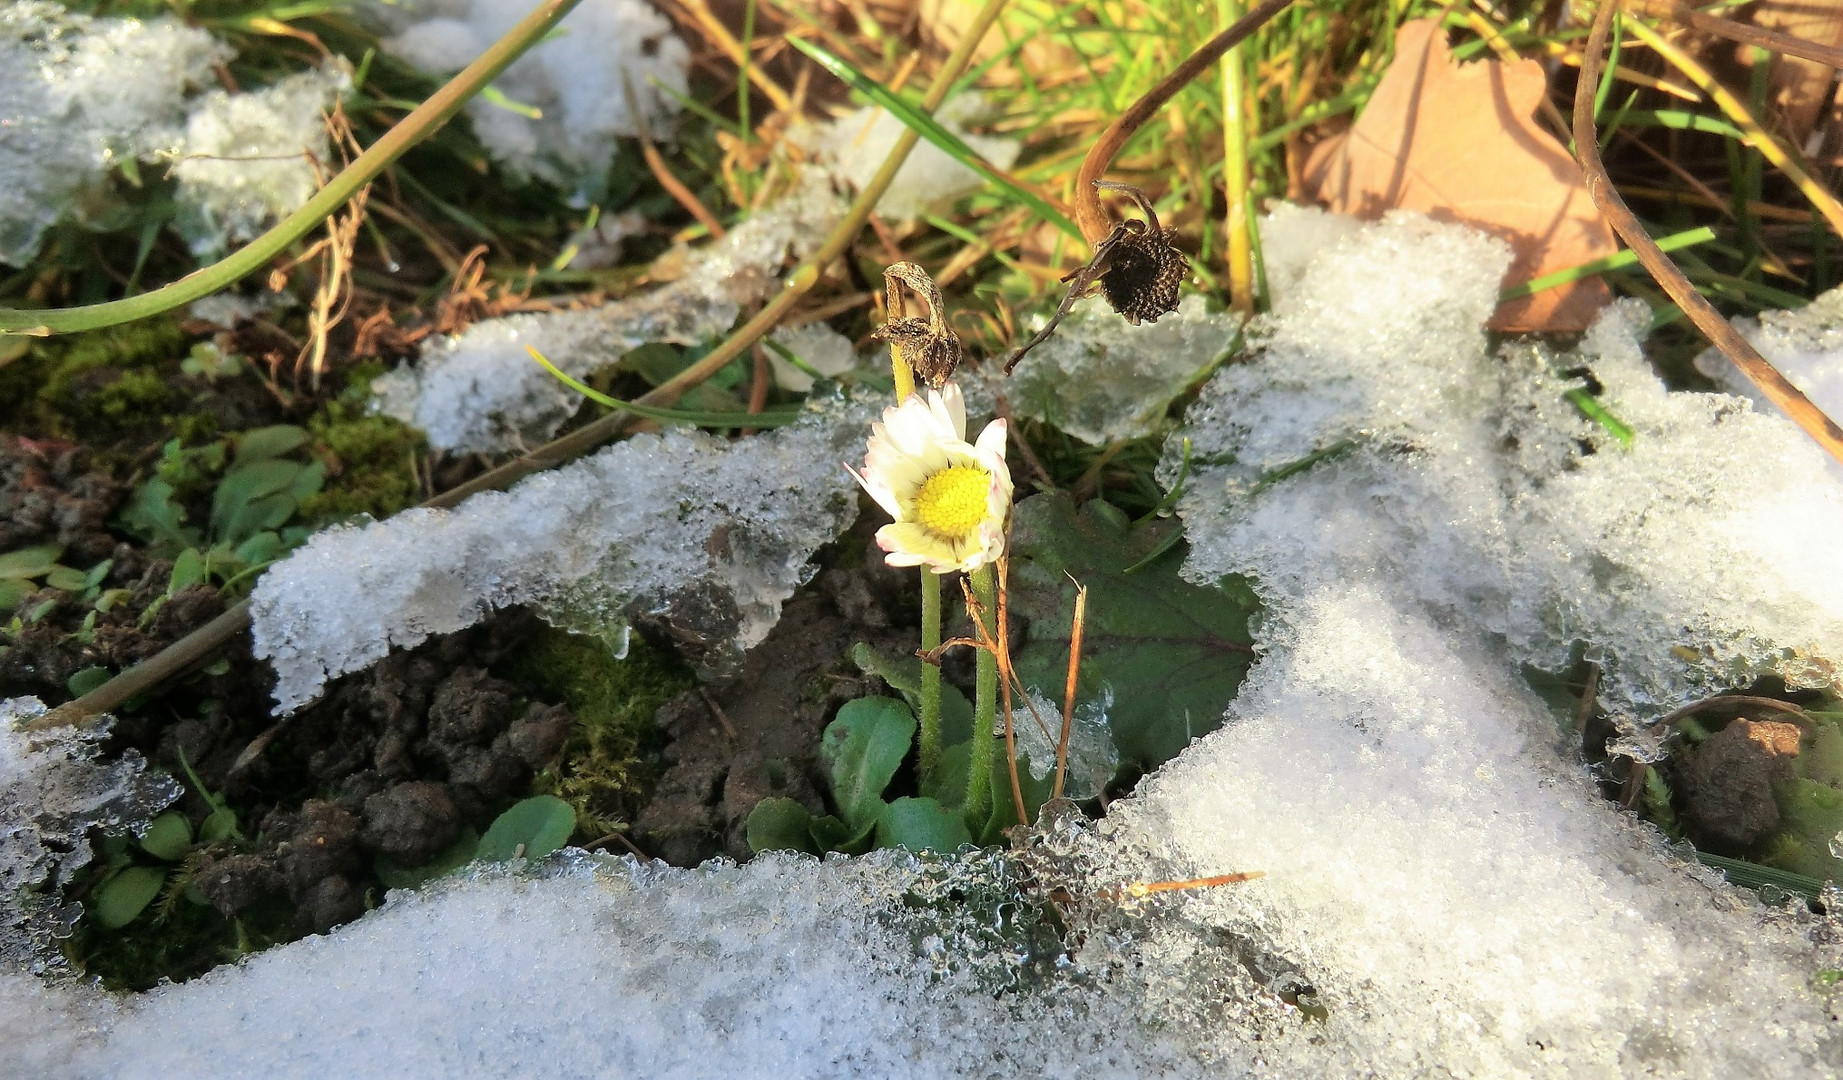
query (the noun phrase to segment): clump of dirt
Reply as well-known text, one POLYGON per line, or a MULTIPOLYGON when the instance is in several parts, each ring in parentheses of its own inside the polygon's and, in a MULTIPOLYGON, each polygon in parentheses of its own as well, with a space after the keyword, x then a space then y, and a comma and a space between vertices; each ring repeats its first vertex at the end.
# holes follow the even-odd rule
POLYGON ((1772 786, 1792 778, 1792 761, 1800 752, 1801 729, 1797 724, 1778 721, 1756 721, 1740 718, 1723 727, 1682 757, 1676 771, 1683 790, 1684 820, 1712 850, 1727 852, 1748 848, 1768 838, 1781 827, 1782 817, 1772 786))

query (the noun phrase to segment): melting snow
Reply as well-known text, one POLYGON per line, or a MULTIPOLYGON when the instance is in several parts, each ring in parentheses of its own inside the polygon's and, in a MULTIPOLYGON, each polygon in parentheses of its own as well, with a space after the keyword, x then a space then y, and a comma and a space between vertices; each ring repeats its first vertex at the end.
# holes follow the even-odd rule
MULTIPOLYGON (((907 126, 880 108, 866 106, 824 124, 799 128, 789 133, 792 140, 809 149, 834 176, 861 191, 879 171, 907 126)), ((986 182, 982 176, 924 139, 918 142, 877 204, 880 215, 905 222, 981 188, 986 182)), ((966 127, 978 121, 987 108, 980 95, 967 93, 953 96, 936 111, 933 118, 998 169, 1010 169, 1022 149, 1019 140, 968 134, 966 127)))
POLYGON ((683 872, 567 855, 534 870, 474 871, 390 902, 358 922, 129 1001, 13 975, 0 978, 0 1071, 75 1077, 219 1073, 292 1077, 353 1070, 404 1077, 552 1075, 1069 1075, 1818 1077, 1843 1072, 1843 1027, 1819 973, 1843 967, 1843 924, 1728 887, 1603 800, 1518 670, 1587 640, 1608 664, 1608 700, 1640 717, 1770 666, 1816 682, 1836 650, 1838 487, 1789 425, 1735 397, 1666 393, 1638 356, 1639 312, 1614 308, 1572 355, 1516 344, 1493 356, 1481 330, 1509 254, 1495 240, 1398 215, 1339 233, 1302 257, 1268 238, 1269 256, 1298 268, 1276 313, 1254 325, 1254 355, 1219 372, 1185 421, 1193 448, 1183 513, 1196 576, 1251 572, 1268 598, 1263 654, 1220 730, 1197 742, 1093 826, 1055 817, 1013 862, 983 853, 937 862, 892 853, 826 862, 780 856, 683 872), (1628 449, 1560 399, 1584 366, 1604 388, 1602 403, 1637 432, 1628 449), (1269 876, 1237 886, 1125 899, 1121 884, 1259 869, 1269 876), (1060 956, 1017 915, 1058 889, 1076 952, 1060 956))
POLYGON ((534 603, 556 624, 625 641, 626 623, 635 614, 662 619, 675 634, 698 642, 693 658, 712 672, 726 671, 773 626, 783 601, 811 574, 806 560, 856 517, 855 487, 841 465, 864 439, 873 409, 838 399, 813 404, 811 414, 784 429, 731 442, 683 429, 636 436, 569 465, 529 477, 508 491, 477 494, 452 511, 416 508, 379 523, 325 530, 265 572, 251 598, 255 656, 269 658, 277 671, 276 711, 286 713, 317 696, 326 679, 370 665, 396 648, 472 625, 492 609, 534 603))
POLYGON ((843 214, 843 204, 828 191, 801 190, 734 228, 721 240, 685 255, 681 275, 666 285, 595 308, 535 314, 519 314, 478 322, 460 334, 430 340, 417 360, 373 381, 378 410, 424 430, 432 446, 447 450, 491 452, 522 448, 546 441, 579 406, 581 398, 532 361, 524 349, 530 344, 571 376, 582 377, 645 342, 698 345, 728 329, 745 306, 756 304, 770 296, 785 258, 808 255, 843 214))
MULTIPOLYGON (((559 30, 517 59, 490 87, 502 100, 477 97, 466 107, 482 143, 515 170, 592 199, 617 151, 617 138, 640 135, 636 112, 646 120, 656 139, 669 132, 679 107, 672 95, 686 95, 689 51, 664 16, 642 0, 586 0, 560 22, 559 30)), ((423 71, 445 78, 469 64, 532 10, 524 0, 410 0, 406 3, 377 2, 369 9, 398 31, 385 47, 423 71)))

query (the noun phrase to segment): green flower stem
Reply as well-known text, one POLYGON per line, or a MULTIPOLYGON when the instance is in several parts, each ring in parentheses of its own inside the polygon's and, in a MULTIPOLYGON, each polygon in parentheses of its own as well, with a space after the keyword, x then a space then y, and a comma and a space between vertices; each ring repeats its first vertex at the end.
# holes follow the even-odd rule
MULTIPOLYGON (((997 706, 998 666, 996 656, 982 647, 977 653, 971 760, 966 805, 969 814, 984 810, 989 795, 994 744, 993 732, 997 706)), ((971 589, 982 610, 982 620, 987 623, 983 637, 992 641, 997 641, 996 626, 990 624, 996 609, 996 579, 993 565, 987 564, 971 572, 968 577, 971 589)))
MULTIPOLYGON (((924 783, 931 779, 938 765, 940 755, 941 691, 941 670, 939 665, 923 662, 920 688, 921 706, 919 744, 920 773, 924 783)), ((940 574, 922 566, 921 570, 922 598, 921 648, 926 652, 938 648, 942 639, 942 599, 940 574)))
POLYGON ((42 310, 0 309, 0 332, 40 336, 70 333, 116 325, 160 314, 219 291, 262 268, 328 218, 409 149, 435 133, 473 97, 556 25, 581 0, 545 0, 506 34, 390 130, 300 207, 255 241, 222 260, 154 291, 118 300, 70 308, 42 310))

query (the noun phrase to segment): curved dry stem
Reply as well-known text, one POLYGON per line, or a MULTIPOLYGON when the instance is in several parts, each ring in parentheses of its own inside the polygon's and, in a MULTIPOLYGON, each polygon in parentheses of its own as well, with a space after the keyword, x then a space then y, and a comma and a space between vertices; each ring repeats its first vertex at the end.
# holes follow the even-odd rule
POLYGON ((1094 184, 1105 172, 1122 147, 1140 127, 1180 90, 1217 62, 1226 51, 1243 41, 1290 4, 1292 0, 1266 0, 1242 18, 1207 42, 1111 123, 1086 156, 1077 175, 1073 207, 1077 224, 1090 244, 1097 245, 1109 235, 1113 226, 1102 206, 1094 184))
POLYGON ((1700 293, 1653 241, 1613 187, 1600 155, 1594 121, 1594 99, 1604 62, 1604 50, 1617 0, 1602 0, 1585 48, 1574 104, 1572 125, 1576 152, 1592 200, 1649 273, 1696 326, 1762 393, 1839 462, 1843 462, 1843 431, 1768 362, 1700 293))

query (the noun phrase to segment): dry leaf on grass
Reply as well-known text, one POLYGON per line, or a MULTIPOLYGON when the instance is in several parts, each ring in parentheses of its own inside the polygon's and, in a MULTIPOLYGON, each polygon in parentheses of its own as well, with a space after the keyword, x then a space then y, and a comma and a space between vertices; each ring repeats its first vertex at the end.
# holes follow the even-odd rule
MULTIPOLYGON (((1390 209, 1413 209, 1438 220, 1464 222, 1510 242, 1516 255, 1504 283, 1506 287, 1617 252, 1615 236, 1593 205, 1578 168, 1563 146, 1535 123, 1534 116, 1547 90, 1544 72, 1534 59, 1510 65, 1492 59, 1457 65, 1434 19, 1406 22, 1398 32, 1396 54, 1363 113, 1347 133, 1314 146, 1303 173, 1305 194, 1336 211, 1374 220, 1390 209)), ((1489 325, 1504 331, 1568 331, 1585 329, 1611 293, 1597 276, 1501 305, 1489 325)))

